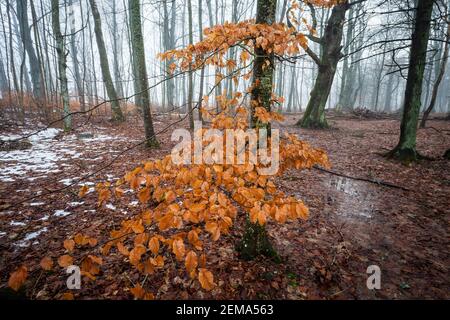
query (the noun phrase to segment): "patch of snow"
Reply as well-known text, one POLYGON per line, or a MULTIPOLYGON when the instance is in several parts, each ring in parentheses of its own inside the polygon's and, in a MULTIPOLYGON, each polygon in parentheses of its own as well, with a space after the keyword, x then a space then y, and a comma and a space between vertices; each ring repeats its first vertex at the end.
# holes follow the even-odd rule
POLYGON ((19 247, 26 247, 29 245, 29 241, 34 239, 38 237, 41 234, 48 231, 49 230, 45 227, 43 228, 38 230, 27 234, 26 235, 23 239, 17 242, 16 243, 15 245, 19 247))
POLYGON ((30 203, 29 206, 38 206, 45 205, 45 202, 33 202, 35 203, 30 203))
POLYGON ((129 206, 138 206, 139 205, 139 201, 133 201, 129 203, 129 206))
POLYGON ((113 204, 109 203, 105 205, 105 207, 111 210, 116 210, 116 208, 113 204))
POLYGON ((64 217, 69 215, 73 213, 63 210, 56 210, 53 215, 57 217, 64 217))
POLYGON ((6 235, 8 233, 0 231, 0 237, 2 237, 6 235))
POLYGON ((16 221, 12 221, 11 220, 10 225, 15 226, 25 226, 26 224, 27 223, 16 221))
POLYGON ((84 204, 84 202, 79 202, 73 201, 75 202, 69 202, 68 205, 74 207, 72 206, 76 206, 84 204))
POLYGON ((38 220, 42 221, 45 221, 49 219, 49 215, 46 215, 44 216, 38 220))
POLYGON ((61 129, 53 128, 48 128, 36 134, 29 137, 28 139, 32 142, 37 142, 43 140, 53 139, 58 133, 62 131, 61 129))

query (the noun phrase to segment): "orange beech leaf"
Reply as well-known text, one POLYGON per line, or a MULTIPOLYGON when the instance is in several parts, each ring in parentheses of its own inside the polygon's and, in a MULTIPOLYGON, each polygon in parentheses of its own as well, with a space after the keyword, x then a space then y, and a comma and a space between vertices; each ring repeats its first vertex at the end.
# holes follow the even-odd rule
POLYGON ((74 240, 68 239, 64 241, 64 247, 67 251, 72 252, 74 248, 75 244, 74 240))
POLYGON ((116 187, 114 190, 114 195, 115 193, 116 198, 121 198, 123 195, 125 191, 121 188, 120 187, 116 187))
POLYGON ((205 209, 206 205, 203 203, 195 203, 188 207, 189 210, 195 213, 197 213, 205 209))
POLYGON ((122 242, 118 242, 117 244, 117 248, 121 254, 126 255, 124 256, 129 256, 129 254, 130 254, 128 249, 124 246, 122 242))
POLYGON ((89 238, 88 242, 91 247, 95 247, 97 244, 97 239, 93 238, 89 238))
POLYGON ((208 291, 212 290, 215 286, 213 275, 211 272, 204 268, 200 268, 199 270, 198 279, 203 289, 207 290, 208 291))
POLYGON ((151 238, 149 242, 149 248, 152 253, 156 255, 158 252, 160 247, 158 238, 155 236, 151 238))
POLYGON ((144 204, 148 202, 150 199, 151 195, 150 188, 146 187, 139 191, 138 198, 140 202, 144 204))
POLYGON ((25 281, 28 275, 27 269, 24 265, 18 268, 18 269, 11 273, 8 282, 8 286, 15 291, 18 291, 25 281))
POLYGON ((215 242, 216 241, 219 239, 220 235, 220 228, 219 228, 217 223, 215 222, 207 222, 205 226, 205 230, 212 234, 212 238, 215 242))
POLYGON ((99 257, 92 255, 88 255, 88 256, 91 260, 92 261, 97 264, 100 265, 102 265, 103 261, 101 257, 99 257))
POLYGON ((191 278, 194 278, 195 276, 195 270, 198 264, 198 259, 197 254, 193 251, 189 251, 187 255, 186 254, 185 265, 186 269, 188 272, 191 278))
POLYGON ((181 261, 183 258, 185 254, 185 247, 184 243, 182 239, 176 239, 173 241, 172 248, 173 252, 178 260, 181 261))
POLYGON ((79 197, 84 197, 88 191, 89 189, 90 188, 86 185, 84 185, 80 188, 79 193, 79 197))
POLYGON ((51 270, 53 266, 53 260, 49 257, 48 256, 41 259, 40 264, 41 268, 47 271, 51 270))
POLYGON ((131 264, 135 265, 139 263, 142 255, 146 252, 146 248, 142 245, 137 245, 131 250, 129 255, 130 261, 131 264))
POLYGON ((142 224, 142 220, 138 220, 134 222, 131 227, 134 233, 135 232, 137 234, 143 233, 145 229, 143 225, 142 224))
POLYGON ((130 291, 133 295, 135 299, 141 299, 143 298, 145 294, 145 290, 139 284, 132 288, 131 287, 130 291))
POLYGON ((73 258, 69 255, 63 255, 58 258, 58 263, 61 267, 65 268, 73 264, 73 258))
POLYGON ((74 296, 73 293, 67 292, 66 292, 62 294, 60 300, 74 300, 74 296))

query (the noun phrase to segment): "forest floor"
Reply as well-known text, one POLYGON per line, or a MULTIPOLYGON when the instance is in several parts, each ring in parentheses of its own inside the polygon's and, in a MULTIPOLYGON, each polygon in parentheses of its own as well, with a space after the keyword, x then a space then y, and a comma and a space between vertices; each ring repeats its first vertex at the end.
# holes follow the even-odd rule
MULTIPOLYGON (((217 288, 210 292, 200 291, 198 282, 189 280, 183 268, 174 268, 175 261, 167 258, 164 270, 149 277, 144 286, 159 299, 357 299, 450 298, 449 267, 450 162, 441 157, 450 146, 450 121, 430 120, 427 128, 418 130, 418 151, 435 160, 427 160, 408 166, 386 159, 381 155, 396 145, 399 133, 399 121, 395 119, 366 119, 332 116, 329 130, 304 130, 293 125, 300 115, 290 115, 280 129, 296 133, 303 139, 327 151, 334 171, 349 176, 391 183, 405 189, 347 178, 314 169, 303 171, 290 171, 276 181, 282 190, 303 200, 310 209, 309 220, 280 225, 270 222, 267 227, 275 247, 283 259, 279 264, 262 257, 250 262, 239 260, 234 248, 243 232, 243 218, 238 220, 231 233, 208 245, 208 267, 214 274, 217 288), (381 270, 381 290, 369 290, 366 285, 368 265, 378 265, 381 270)), ((67 275, 61 270, 43 273, 38 264, 43 256, 58 257, 64 253, 63 240, 80 232, 95 237, 100 241, 125 218, 139 212, 139 204, 131 194, 126 194, 124 201, 97 207, 95 194, 90 191, 82 200, 78 196, 79 184, 76 179, 92 173, 83 183, 91 187, 98 181, 114 181, 145 160, 158 158, 169 153, 174 143, 170 141, 171 128, 159 136, 161 149, 148 150, 141 146, 125 150, 142 139, 142 128, 138 118, 114 127, 107 121, 89 122, 68 135, 63 135, 54 130, 47 130, 30 138, 32 149, 0 152, 0 294, 5 295, 9 274, 24 262, 28 266, 29 274, 23 294, 32 299, 54 299, 67 291, 65 284, 67 275), (92 136, 79 136, 88 131, 92 136)), ((138 274, 125 263, 121 255, 113 251, 103 260, 102 273, 95 281, 83 281, 82 288, 74 293, 76 299, 123 299, 132 297, 128 290, 138 279, 138 274)), ((24 135, 24 130, 17 127, 0 130, 1 139, 24 135)), ((163 129, 167 123, 177 121, 177 117, 155 116, 156 131, 163 129)))

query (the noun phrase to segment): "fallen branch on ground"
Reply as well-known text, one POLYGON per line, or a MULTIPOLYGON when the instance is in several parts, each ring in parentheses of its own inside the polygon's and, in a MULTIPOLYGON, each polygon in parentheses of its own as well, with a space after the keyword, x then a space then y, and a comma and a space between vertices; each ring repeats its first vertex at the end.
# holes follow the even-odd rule
POLYGON ((325 172, 342 177, 343 177, 355 180, 368 182, 384 186, 389 187, 400 189, 406 191, 410 191, 410 189, 387 182, 381 180, 365 178, 357 177, 355 177, 340 173, 317 166, 313 166, 314 169, 325 172))

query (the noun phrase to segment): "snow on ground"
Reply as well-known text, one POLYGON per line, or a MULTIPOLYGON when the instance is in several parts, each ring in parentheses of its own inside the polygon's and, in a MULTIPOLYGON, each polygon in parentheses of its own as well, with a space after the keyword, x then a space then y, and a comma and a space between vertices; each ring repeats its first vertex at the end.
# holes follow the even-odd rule
MULTIPOLYGON (((107 141, 126 139, 124 137, 101 134, 96 134, 91 138, 81 139, 75 134, 65 135, 59 140, 54 139, 61 131, 61 129, 48 128, 27 138, 32 144, 31 149, 7 151, 0 151, 0 182, 13 182, 19 179, 23 179, 23 176, 31 172, 35 174, 31 177, 26 178, 30 181, 46 177, 46 174, 54 172, 61 172, 62 167, 68 167, 72 159, 92 160, 92 157, 82 158, 83 154, 78 151, 94 151, 98 150, 98 146, 103 144, 107 141)), ((0 135, 0 140, 15 140, 33 132, 31 131, 24 131, 20 134, 6 134, 0 135)), ((60 182, 66 185, 70 185, 74 178, 60 180, 60 182)), ((97 161, 102 156, 96 156, 97 161)), ((117 152, 117 150, 111 150, 110 152, 117 152)))
POLYGON ((56 210, 53 215, 54 216, 59 217, 63 217, 67 216, 71 214, 72 213, 64 210, 56 210))
POLYGON ((27 224, 23 222, 13 221, 12 221, 11 220, 10 225, 15 226, 24 226, 27 224))
POLYGON ((16 242, 15 245, 19 247, 26 247, 30 244, 30 240, 32 240, 36 238, 41 234, 48 231, 49 230, 45 227, 43 228, 38 230, 27 234, 25 236, 23 239, 16 242))

